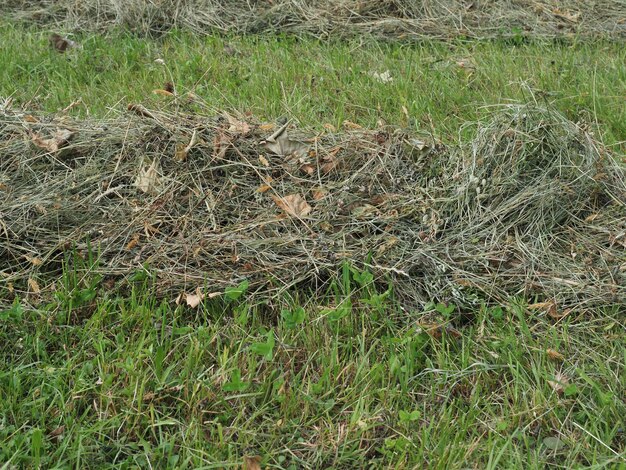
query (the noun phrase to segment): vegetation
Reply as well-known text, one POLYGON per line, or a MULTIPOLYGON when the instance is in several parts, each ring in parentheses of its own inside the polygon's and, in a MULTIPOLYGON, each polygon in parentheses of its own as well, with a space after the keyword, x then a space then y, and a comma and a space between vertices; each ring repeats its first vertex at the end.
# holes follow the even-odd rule
MULTIPOLYGON (((113 288, 100 268, 97 248, 67 250, 50 296, 26 294, 4 280, 9 272, 0 272, 0 368, 0 468, 255 468, 257 455, 263 468, 585 468, 622 468, 626 465, 625 402, 626 364, 624 306, 557 312, 531 298, 512 297, 498 305, 485 303, 461 314, 454 304, 434 302, 404 309, 393 284, 374 281, 370 271, 345 263, 321 296, 304 289, 277 296, 253 295, 247 282, 218 290, 220 295, 202 300, 164 298, 151 268, 138 270, 113 288)), ((582 118, 597 126, 597 137, 623 156, 626 127, 624 49, 620 44, 597 42, 562 44, 514 41, 435 43, 407 46, 367 42, 319 42, 308 39, 255 37, 239 38, 196 37, 176 31, 155 41, 121 34, 74 37, 83 47, 61 54, 48 49, 47 34, 7 24, 0 26, 0 95, 29 110, 74 116, 105 120, 133 102, 158 110, 168 98, 151 92, 172 81, 179 96, 192 92, 216 109, 248 111, 270 122, 285 117, 321 132, 328 123, 339 129, 346 120, 373 128, 379 120, 413 129, 426 129, 445 142, 463 141, 468 135, 464 123, 480 118, 491 105, 535 99, 551 103, 572 121, 582 118), (389 71, 392 81, 373 75, 389 71)), ((10 203, 0 199, 0 217, 10 203)))

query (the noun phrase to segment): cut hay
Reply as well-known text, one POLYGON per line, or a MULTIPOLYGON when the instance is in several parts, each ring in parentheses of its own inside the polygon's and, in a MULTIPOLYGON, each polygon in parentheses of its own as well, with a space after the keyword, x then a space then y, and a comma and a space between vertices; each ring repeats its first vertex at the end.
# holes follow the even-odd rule
POLYGON ((253 291, 270 296, 294 287, 322 294, 343 262, 372 271, 377 282, 392 283, 397 297, 410 306, 438 300, 468 307, 484 301, 506 301, 515 296, 554 302, 563 308, 585 309, 623 304, 626 297, 626 173, 583 124, 575 124, 553 110, 530 105, 514 105, 501 108, 486 122, 478 125, 474 140, 455 149, 427 143, 399 129, 387 128, 306 135, 286 125, 285 132, 240 116, 150 111, 139 105, 131 105, 128 112, 110 121, 77 121, 64 116, 36 117, 10 109, 0 110, 0 281, 22 297, 32 290, 32 279, 43 293, 52 290, 63 261, 72 249, 86 256, 89 245, 99 257, 98 272, 115 279, 149 268, 161 293, 218 292, 247 278, 253 291))
POLYGON ((522 37, 551 38, 569 36, 599 36, 625 39, 626 35, 626 0, 511 1, 489 0, 470 1, 460 0, 376 0, 372 1, 352 0, 287 0, 265 1, 223 0, 160 0, 156 1, 128 0, 8 0, 0 9, 11 18, 57 25, 69 30, 83 29, 98 30, 120 27, 142 34, 160 34, 174 28, 186 29, 198 33, 229 33, 244 34, 270 32, 274 33, 305 34, 323 38, 334 37, 356 37, 364 35, 405 40, 429 37, 449 39, 458 37, 471 38, 522 37))

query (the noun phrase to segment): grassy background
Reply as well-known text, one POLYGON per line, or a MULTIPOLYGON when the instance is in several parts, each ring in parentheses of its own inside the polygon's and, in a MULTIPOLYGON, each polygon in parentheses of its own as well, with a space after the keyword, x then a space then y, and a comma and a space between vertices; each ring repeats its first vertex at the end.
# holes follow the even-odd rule
MULTIPOLYGON (((138 283, 125 292, 114 292, 90 272, 88 261, 80 272, 66 270, 53 300, 35 307, 25 299, 0 314, 0 468, 191 468, 229 468, 241 466, 245 455, 260 455, 266 468, 419 468, 625 468, 626 358, 623 310, 573 313, 560 320, 541 310, 527 310, 526 301, 513 299, 505 306, 478 309, 470 318, 450 314, 444 306, 431 306, 422 311, 404 312, 386 295, 346 268, 340 282, 319 303, 308 300, 305 293, 263 305, 248 305, 245 293, 237 299, 209 301, 194 310, 156 299, 148 281, 138 283)), ((445 44, 430 41, 417 46, 351 42, 327 43, 289 38, 198 38, 177 32, 155 41, 122 35, 76 37, 84 48, 64 55, 49 50, 45 33, 4 24, 0 29, 0 93, 31 109, 56 112, 80 97, 84 103, 69 112, 97 117, 123 109, 129 101, 157 107, 167 99, 151 93, 171 79, 180 93, 192 91, 217 108, 247 110, 269 120, 288 115, 306 126, 339 125, 346 119, 370 127, 382 118, 389 123, 431 129, 443 139, 456 139, 463 124, 480 116, 481 107, 532 98, 551 101, 571 118, 597 121, 606 142, 623 148, 626 135, 624 47, 608 43, 563 44, 499 42, 445 44), (388 70, 395 80, 383 84, 369 74, 388 70)))
POLYGON ((324 122, 339 126, 346 119, 364 126, 375 126, 379 119, 398 125, 413 125, 428 130, 433 129, 442 137, 455 139, 463 123, 478 118, 482 107, 514 101, 545 100, 552 102, 570 118, 599 122, 607 145, 626 141, 626 49, 620 44, 603 42, 560 44, 545 43, 517 44, 513 41, 456 43, 426 42, 419 45, 405 45, 368 42, 320 42, 308 39, 265 37, 232 38, 198 37, 179 32, 168 35, 157 41, 124 35, 75 37, 84 48, 64 55, 49 49, 46 32, 36 32, 5 24, 0 27, 0 63, 4 71, 0 76, 0 96, 11 96, 18 102, 56 112, 80 97, 85 105, 72 112, 101 116, 130 102, 140 102, 148 106, 158 106, 165 98, 152 95, 152 90, 163 87, 165 81, 173 81, 179 93, 192 91, 217 108, 250 111, 267 120, 286 115, 306 126, 321 127, 324 122), (394 81, 385 84, 371 76, 373 72, 383 73, 388 70, 394 81), (164 59, 166 67, 153 62, 158 58, 164 59))

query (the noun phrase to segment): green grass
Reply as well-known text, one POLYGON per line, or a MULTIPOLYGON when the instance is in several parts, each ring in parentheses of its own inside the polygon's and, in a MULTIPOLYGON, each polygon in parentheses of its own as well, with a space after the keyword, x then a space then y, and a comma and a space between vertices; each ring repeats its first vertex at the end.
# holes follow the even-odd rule
POLYGON ((391 294, 378 293, 366 277, 345 268, 341 282, 330 289, 324 306, 297 297, 269 304, 249 305, 246 293, 231 292, 193 309, 156 299, 147 281, 133 285, 125 295, 112 294, 100 284, 100 278, 66 271, 54 300, 37 308, 16 307, 0 315, 0 341, 4 344, 0 374, 0 461, 8 468, 137 468, 226 468, 239 466, 244 455, 260 455, 266 468, 475 468, 618 468, 626 450, 624 389, 626 384, 623 314, 599 311, 594 317, 574 314, 558 322, 541 313, 529 314, 522 302, 473 312, 470 319, 437 305, 422 311, 400 311, 391 294), (442 335, 433 334, 432 325, 444 326, 442 335), (564 355, 561 359, 550 359, 549 349, 564 355))
MULTIPOLYGON (((626 360, 624 310, 572 313, 559 321, 515 298, 509 304, 462 313, 438 304, 419 311, 405 311, 393 301, 393 291, 376 290, 368 276, 345 269, 323 299, 312 299, 303 291, 252 305, 248 293, 229 292, 194 309, 157 297, 149 279, 114 289, 90 271, 93 259, 65 269, 53 298, 38 302, 36 298, 17 299, 12 310, 0 311, 0 468, 240 468, 245 455, 261 455, 264 468, 565 468, 626 468, 626 360)), ((484 106, 533 98, 552 101, 570 117, 598 121, 605 142, 623 147, 626 139, 626 49, 617 43, 515 44, 496 42, 447 44, 432 42, 411 46, 369 43, 326 43, 288 38, 217 38, 172 34, 157 42, 128 36, 79 36, 83 49, 63 55, 48 50, 45 33, 4 24, 0 28, 0 93, 33 110, 56 112, 80 97, 84 103, 69 112, 100 117, 133 102, 159 107, 168 99, 151 94, 172 79, 180 93, 193 91, 214 107, 251 111, 266 120, 287 116, 313 128, 350 121, 374 127, 378 120, 435 131, 442 138, 455 140, 466 121, 478 118, 484 106), (381 83, 368 74, 390 70, 394 82, 381 83), (455 62, 469 57, 477 68, 470 74, 455 62), (238 50, 237 56, 224 53, 226 43, 238 50)), ((0 283, 0 295, 12 296, 7 286, 0 283)))
POLYGON ((140 102, 148 106, 160 106, 166 99, 152 94, 152 90, 162 88, 165 81, 173 80, 180 94, 191 91, 216 108, 249 111, 268 120, 287 115, 303 125, 321 128, 323 122, 339 126, 345 119, 366 126, 375 126, 380 119, 392 124, 432 129, 446 139, 456 137, 463 123, 477 118, 485 106, 535 98, 552 102, 570 118, 599 122, 607 144, 625 143, 626 138, 626 66, 626 48, 621 44, 603 42, 562 44, 539 43, 518 45, 504 42, 475 42, 451 44, 431 42, 408 46, 366 42, 325 43, 291 38, 254 37, 242 38, 195 37, 185 33, 175 33, 156 41, 124 35, 75 37, 84 48, 65 55, 49 50, 46 32, 35 32, 6 24, 0 27, 0 96, 12 96, 17 102, 48 111, 59 111, 80 97, 85 105, 73 109, 74 113, 102 116, 112 108, 121 110, 129 102, 140 102), (394 81, 385 84, 371 76, 372 72, 384 73, 388 69, 394 81), (230 56, 225 50, 226 45, 237 52, 230 56), (460 61, 475 66, 462 68, 458 65, 460 61), (158 58, 165 60, 165 67, 154 62, 158 58))

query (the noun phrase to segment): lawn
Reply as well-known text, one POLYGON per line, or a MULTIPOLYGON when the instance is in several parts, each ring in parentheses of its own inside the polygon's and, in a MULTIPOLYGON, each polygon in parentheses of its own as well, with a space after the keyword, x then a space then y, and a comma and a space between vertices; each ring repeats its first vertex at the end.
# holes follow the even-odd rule
MULTIPOLYGON (((97 273, 96 248, 81 260, 70 250, 54 295, 37 302, 19 296, 0 278, 0 296, 16 300, 0 315, 0 468, 259 468, 386 468, 626 468, 626 335, 624 307, 558 313, 537 304, 538 299, 513 297, 500 305, 488 304, 461 313, 439 299, 409 311, 395 298, 393 284, 373 283, 368 274, 346 264, 338 268, 337 278, 320 297, 305 290, 292 290, 280 297, 251 295, 244 283, 193 307, 160 296, 151 273, 140 271, 117 290, 97 273)), ((340 129, 346 121, 373 128, 380 122, 427 131, 450 145, 463 141, 467 126, 497 104, 533 101, 550 103, 572 120, 584 119, 597 126, 597 137, 622 156, 626 147, 626 48, 612 42, 467 41, 409 44, 362 41, 325 42, 289 37, 196 37, 180 31, 152 40, 116 33, 73 37, 83 47, 63 54, 50 50, 45 32, 4 23, 0 28, 0 96, 34 113, 58 113, 97 119, 125 112, 127 103, 140 103, 152 109, 171 105, 170 98, 153 92, 171 81, 180 97, 193 92, 216 110, 249 112, 268 122, 287 118, 311 130, 340 129)))

